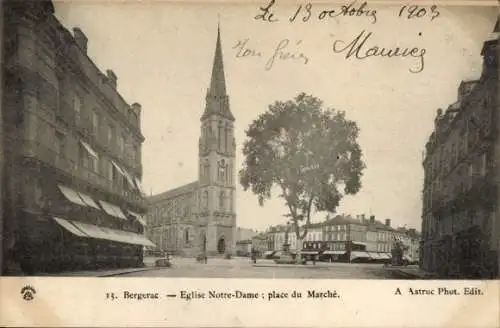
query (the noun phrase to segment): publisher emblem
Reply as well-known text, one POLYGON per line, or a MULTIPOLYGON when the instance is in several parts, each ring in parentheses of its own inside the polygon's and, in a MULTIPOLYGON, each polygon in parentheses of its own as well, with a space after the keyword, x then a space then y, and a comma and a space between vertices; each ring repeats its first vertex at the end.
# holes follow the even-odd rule
POLYGON ((28 286, 24 286, 21 290, 21 294, 24 300, 26 301, 30 301, 34 299, 34 296, 36 293, 35 289, 31 286, 27 285, 28 286))

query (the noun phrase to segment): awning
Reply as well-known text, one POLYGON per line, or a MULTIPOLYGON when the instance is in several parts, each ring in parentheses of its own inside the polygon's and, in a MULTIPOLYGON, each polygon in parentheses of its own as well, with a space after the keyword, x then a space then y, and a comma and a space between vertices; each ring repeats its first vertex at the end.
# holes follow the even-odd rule
POLYGON ((98 239, 113 240, 108 234, 97 226, 77 221, 71 221, 74 225, 87 234, 89 236, 98 239))
POLYGON ((100 210, 100 208, 97 204, 91 197, 87 195, 82 193, 78 193, 80 197, 84 202, 86 204, 89 206, 100 210))
POLYGON ((83 206, 87 206, 87 204, 82 200, 77 192, 71 189, 61 185, 58 185, 58 186, 60 190, 67 199, 73 203, 83 206))
POLYGON ((123 175, 124 175, 124 173, 120 166, 117 164, 112 160, 111 161, 112 164, 118 172, 123 175))
POLYGON ((368 246, 368 243, 356 241, 352 241, 352 245, 353 244, 364 246, 368 246))
POLYGON ((73 234, 79 237, 89 237, 84 232, 80 230, 75 226, 68 221, 60 218, 54 217, 52 218, 60 225, 68 231, 73 234))
POLYGON ((128 212, 138 220, 141 225, 146 226, 147 224, 142 215, 139 214, 129 210, 128 212))
POLYGON ((316 251, 302 251, 299 253, 303 254, 308 255, 316 255, 320 252, 316 251))
POLYGON ((126 231, 117 230, 113 230, 113 233, 119 235, 122 241, 122 242, 127 243, 145 246, 152 247, 156 247, 156 245, 150 241, 145 237, 142 235, 126 231))
POLYGON ((96 158, 98 158, 98 156, 96 152, 85 142, 81 140, 80 141, 80 142, 90 155, 91 155, 96 158))
POLYGON ((331 255, 341 255, 346 253, 346 251, 339 251, 327 250, 322 253, 322 254, 331 255))
POLYGON ((273 254, 275 251, 266 251, 262 254, 266 256, 269 255, 273 254))
POLYGON ((392 259, 392 255, 388 253, 380 253, 381 258, 390 259, 392 259))
POLYGON ((351 259, 358 258, 369 258, 370 256, 368 252, 357 251, 353 251, 352 253, 351 251, 351 259))
POLYGON ((103 201, 99 201, 101 205, 105 212, 112 216, 122 219, 126 220, 126 218, 125 216, 119 207, 111 204, 107 202, 103 201))
MULTIPOLYGON (((97 239, 101 239, 130 244, 140 245, 143 246, 155 247, 157 246, 145 237, 141 235, 135 233, 113 229, 102 227, 76 221, 72 221, 73 224, 89 236, 97 239)), ((65 221, 68 223, 70 221, 65 221)))
POLYGON ((142 185, 138 178, 134 178, 134 180, 136 184, 136 185, 140 192, 144 195, 146 195, 146 193, 143 187, 142 186, 142 185))
POLYGON ((126 178, 128 183, 132 186, 135 186, 135 184, 131 175, 124 169, 122 169, 123 174, 125 178, 126 178))

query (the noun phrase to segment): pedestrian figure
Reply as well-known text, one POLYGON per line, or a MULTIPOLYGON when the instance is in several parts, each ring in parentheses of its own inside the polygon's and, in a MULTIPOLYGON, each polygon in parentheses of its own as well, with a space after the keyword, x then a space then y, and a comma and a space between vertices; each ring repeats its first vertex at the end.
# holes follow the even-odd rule
POLYGON ((316 256, 314 255, 313 254, 312 259, 313 265, 317 264, 316 263, 316 256))

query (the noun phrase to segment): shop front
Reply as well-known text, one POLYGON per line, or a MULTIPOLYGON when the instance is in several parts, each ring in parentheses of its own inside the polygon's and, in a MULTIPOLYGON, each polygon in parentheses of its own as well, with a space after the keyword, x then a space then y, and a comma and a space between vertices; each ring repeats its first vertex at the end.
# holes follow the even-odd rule
POLYGON ((16 216, 19 220, 15 233, 15 241, 12 252, 14 261, 19 264, 22 271, 26 274, 102 268, 131 267, 143 266, 143 247, 148 246, 156 246, 143 235, 144 228, 142 221, 138 219, 140 215, 85 192, 78 191, 67 184, 54 181, 45 181, 42 185, 36 178, 28 187, 24 194, 24 200, 16 216))

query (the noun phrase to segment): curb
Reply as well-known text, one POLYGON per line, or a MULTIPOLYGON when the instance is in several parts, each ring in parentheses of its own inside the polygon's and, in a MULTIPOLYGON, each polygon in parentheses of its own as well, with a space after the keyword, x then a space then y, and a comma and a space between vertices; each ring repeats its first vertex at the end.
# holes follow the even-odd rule
POLYGON ((295 268, 314 269, 325 269, 330 268, 327 266, 315 266, 307 265, 287 264, 278 264, 274 265, 270 264, 253 264, 252 267, 265 267, 284 268, 295 268))
POLYGON ((146 268, 126 271, 113 273, 104 273, 106 274, 97 275, 97 277, 107 277, 118 276, 132 273, 148 271, 157 270, 162 268, 160 267, 148 267, 146 268))
POLYGON ((413 273, 407 272, 402 270, 396 269, 390 270, 390 269, 386 271, 388 271, 398 276, 405 277, 413 279, 418 279, 425 280, 432 279, 432 277, 425 275, 420 275, 413 273))

